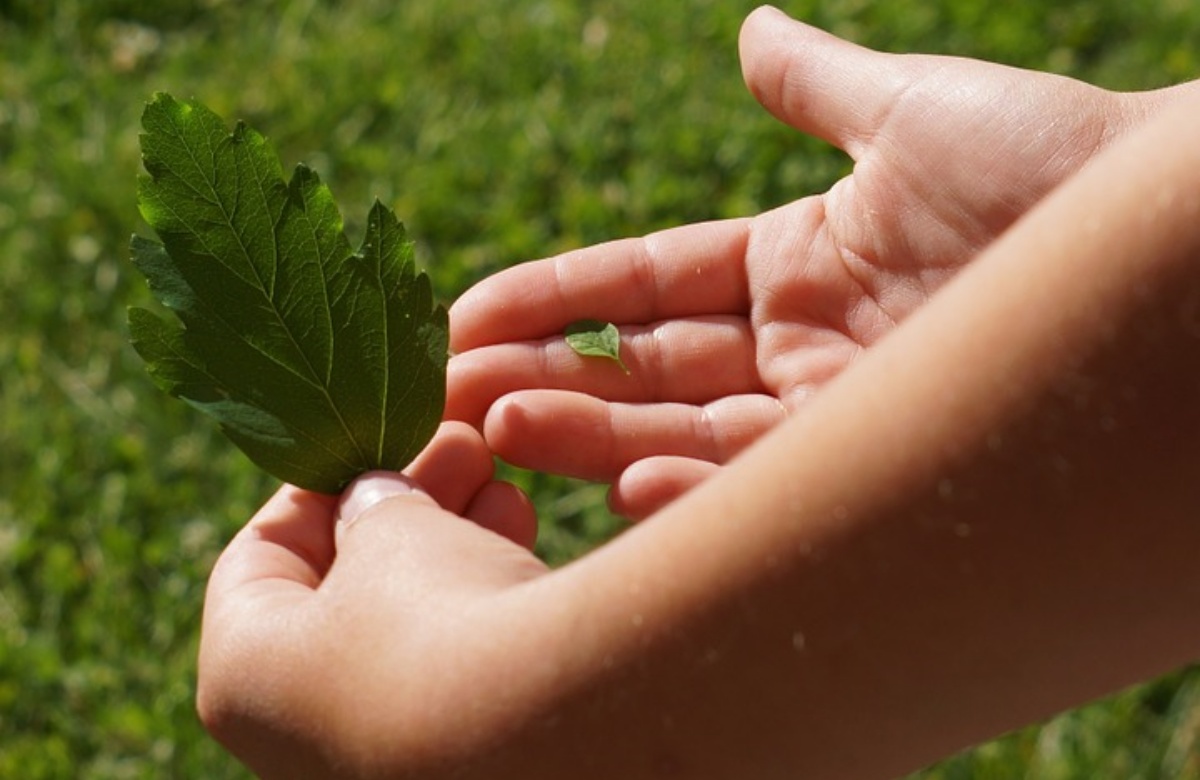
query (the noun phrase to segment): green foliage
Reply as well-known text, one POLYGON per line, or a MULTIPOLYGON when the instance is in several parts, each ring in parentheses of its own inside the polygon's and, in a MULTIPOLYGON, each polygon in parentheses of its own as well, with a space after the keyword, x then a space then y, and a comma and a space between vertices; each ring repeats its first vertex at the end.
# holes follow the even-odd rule
POLYGON ((612 360, 628 375, 629 370, 620 356, 620 336, 617 326, 613 324, 594 320, 583 320, 570 324, 565 330, 565 341, 578 355, 600 357, 612 360))
MULTIPOLYGON (((736 30, 757 0, 595 0, 448 0, 438 3, 307 0, 0 0, 0 308, 6 320, 0 331, 0 778, 240 778, 246 775, 200 730, 193 713, 194 654, 205 575, 220 548, 275 486, 206 422, 153 388, 127 341, 126 306, 153 302, 140 279, 129 271, 127 241, 135 224, 138 119, 145 95, 158 90, 201 99, 220 113, 270 130, 283 158, 307 161, 349 203, 377 198, 403 216, 436 289, 451 298, 483 275, 520 260, 685 222, 749 214, 822 189, 847 170, 846 157, 775 122, 747 95, 738 70, 736 30)), ((931 51, 981 57, 1078 76, 1115 88, 1150 88, 1200 74, 1200 6, 1190 0, 1132 3, 1121 0, 789 0, 784 10, 862 42, 895 51, 931 51)), ((1186 671, 989 744, 929 770, 930 778, 1200 778, 1198 676, 1186 671)), ((535 497, 544 527, 538 551, 554 562, 567 560, 615 529, 598 486, 509 471, 535 497)), ((361 236, 367 226, 350 221, 346 232, 361 236)))
POLYGON ((290 182, 283 181, 279 161, 263 137, 240 123, 231 135, 221 119, 199 103, 181 103, 161 92, 147 106, 143 116, 142 157, 149 175, 140 181, 138 203, 142 214, 164 243, 134 237, 132 259, 160 301, 180 318, 182 329, 139 307, 130 310, 132 342, 160 386, 217 419, 223 431, 256 463, 281 480, 316 491, 337 493, 357 475, 372 469, 402 469, 424 448, 436 430, 444 409, 448 334, 446 309, 434 307, 428 277, 413 270, 412 245, 393 213, 376 201, 360 251, 352 253, 331 193, 307 167, 299 166, 290 182))

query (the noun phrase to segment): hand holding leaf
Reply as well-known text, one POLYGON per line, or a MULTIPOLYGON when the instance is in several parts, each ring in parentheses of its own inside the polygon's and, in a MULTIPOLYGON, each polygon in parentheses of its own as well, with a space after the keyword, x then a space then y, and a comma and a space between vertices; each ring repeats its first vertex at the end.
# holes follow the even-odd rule
POLYGON ((433 304, 429 279, 414 270, 411 243, 392 212, 377 202, 369 213, 366 237, 357 253, 351 250, 329 189, 307 168, 299 165, 289 183, 284 181, 278 159, 263 136, 239 123, 231 135, 222 119, 203 106, 158 93, 145 109, 141 141, 146 171, 139 188, 139 209, 163 243, 134 237, 132 258, 158 299, 179 317, 181 328, 142 308, 129 311, 132 342, 160 387, 216 418, 224 431, 259 467, 296 486, 329 493, 337 492, 358 474, 371 469, 400 469, 419 453, 438 427, 444 404, 448 333, 446 310, 433 304))

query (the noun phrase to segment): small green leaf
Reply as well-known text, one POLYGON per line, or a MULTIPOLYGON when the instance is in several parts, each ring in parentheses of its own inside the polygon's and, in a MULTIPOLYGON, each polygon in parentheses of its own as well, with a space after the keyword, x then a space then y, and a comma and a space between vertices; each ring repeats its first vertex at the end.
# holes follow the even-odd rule
POLYGON ((369 213, 365 238, 357 251, 352 250, 331 193, 314 172, 300 165, 286 182, 277 157, 264 137, 239 123, 231 134, 223 120, 203 106, 158 93, 145 108, 141 141, 147 175, 139 180, 138 207, 162 243, 134 236, 131 257, 159 301, 177 316, 181 326, 137 307, 128 314, 132 343, 160 387, 214 417, 228 436, 259 466, 288 483, 333 494, 365 470, 402 468, 424 448, 438 426, 444 408, 448 334, 446 309, 434 305, 429 279, 414 269, 412 244, 393 213, 377 202, 369 213))
POLYGON ((565 341, 577 353, 583 356, 591 356, 607 358, 615 361, 626 374, 631 373, 620 357, 620 337, 618 329, 614 324, 593 320, 581 320, 568 326, 565 331, 565 341))

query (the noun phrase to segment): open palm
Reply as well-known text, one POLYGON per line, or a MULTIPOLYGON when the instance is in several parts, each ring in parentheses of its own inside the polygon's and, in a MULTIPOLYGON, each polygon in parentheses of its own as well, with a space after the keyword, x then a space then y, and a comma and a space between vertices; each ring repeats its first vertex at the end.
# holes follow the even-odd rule
POLYGON ((481 425, 494 452, 523 467, 613 482, 613 508, 634 517, 646 515, 714 470, 785 416, 908 315, 981 249, 1137 118, 1133 99, 1063 78, 958 58, 883 54, 853 45, 764 8, 749 17, 740 45, 747 84, 765 106, 786 122, 846 150, 855 161, 853 172, 822 195, 808 197, 753 218, 699 224, 586 249, 512 268, 469 290, 451 309, 453 349, 448 416, 481 425), (618 324, 628 376, 615 363, 575 355, 560 337, 566 324, 588 317, 618 324))

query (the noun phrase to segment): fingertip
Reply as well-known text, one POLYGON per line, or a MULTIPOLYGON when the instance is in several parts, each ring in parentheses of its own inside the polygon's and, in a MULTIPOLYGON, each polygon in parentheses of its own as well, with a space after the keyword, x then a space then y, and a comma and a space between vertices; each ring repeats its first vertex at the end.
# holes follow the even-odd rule
POLYGON ((786 36, 786 30, 782 24, 793 20, 777 8, 768 4, 755 9, 745 18, 739 31, 738 46, 744 81, 760 102, 764 102, 759 92, 763 82, 761 69, 770 62, 769 58, 762 56, 769 46, 786 36))
POLYGON ((485 279, 461 294, 448 309, 450 342, 449 346, 452 354, 462 354, 480 345, 480 334, 478 310, 480 301, 486 301, 486 288, 490 280, 485 279))
POLYGON ((546 306, 548 285, 552 284, 554 261, 543 260, 517 264, 482 280, 462 294, 449 310, 450 346, 453 353, 462 354, 476 348, 540 337, 546 330, 547 313, 553 315, 553 309, 546 306))
MULTIPOLYGON (((440 472, 458 472, 464 463, 471 463, 478 466, 490 464, 490 454, 480 432, 466 421, 448 420, 440 424, 429 444, 404 470, 405 474, 428 489, 432 477, 442 476, 440 472)), ((435 491, 431 491, 435 498, 440 498, 435 491)))
POLYGON ((715 464, 696 459, 670 456, 663 456, 645 459, 631 464, 614 482, 608 498, 609 507, 613 512, 633 521, 639 521, 655 513, 719 471, 720 467, 715 464))
MULTIPOLYGON (((449 361, 447 373, 447 397, 444 414, 445 418, 464 422, 479 428, 489 408, 498 397, 524 389, 551 386, 560 381, 561 368, 557 364, 562 362, 548 356, 546 346, 536 342, 519 342, 483 347, 455 356, 449 361)), ((560 352, 567 349, 564 344, 560 352)))
POLYGON ((460 513, 471 498, 476 488, 491 479, 494 469, 492 454, 479 431, 463 421, 448 421, 442 423, 431 442, 404 471, 404 476, 416 483, 441 506, 454 513, 460 513))
POLYGON ((533 549, 537 535, 537 522, 535 509, 529 497, 516 486, 509 483, 496 481, 482 487, 466 510, 465 517, 479 525, 492 531, 529 550, 533 549))
POLYGON ((743 45, 746 40, 762 34, 770 29, 781 21, 790 21, 791 17, 777 7, 769 4, 765 4, 757 7, 749 13, 742 23, 739 35, 739 45, 743 45))
POLYGON ((527 435, 537 414, 527 401, 526 397, 539 391, 518 391, 498 398, 487 411, 482 426, 483 437, 489 448, 501 457, 510 462, 519 463, 519 452, 523 451, 528 440, 527 435), (513 460, 513 455, 517 455, 517 460, 513 460))
POLYGON ((467 352, 462 354, 455 354, 449 359, 447 367, 447 395, 443 414, 445 419, 464 422, 475 427, 482 426, 483 417, 492 399, 486 391, 491 385, 490 379, 479 360, 477 352, 467 352))
POLYGON ((606 479, 610 474, 607 464, 613 446, 608 403, 584 393, 549 390, 528 390, 508 394, 495 402, 486 416, 483 428, 485 439, 492 452, 513 465, 539 471, 546 471, 587 479, 606 479))

